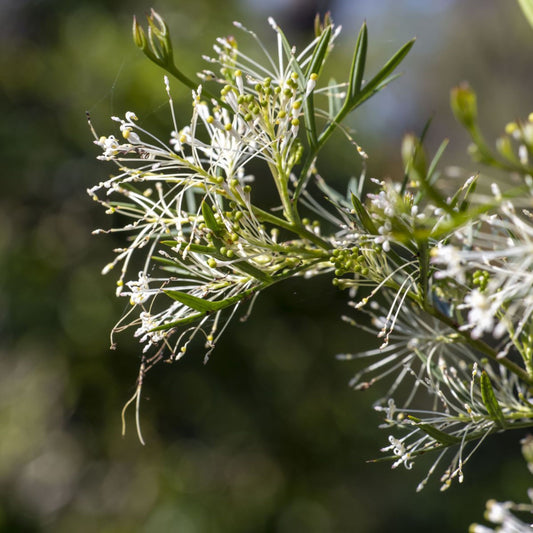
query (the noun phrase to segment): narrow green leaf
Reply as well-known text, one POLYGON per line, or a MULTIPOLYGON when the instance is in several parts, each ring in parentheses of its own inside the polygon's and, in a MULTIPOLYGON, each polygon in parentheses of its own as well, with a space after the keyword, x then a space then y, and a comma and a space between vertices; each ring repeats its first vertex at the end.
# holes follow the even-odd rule
POLYGON ((431 424, 422 423, 420 419, 412 416, 408 416, 409 419, 416 423, 417 427, 421 429, 425 433, 432 438, 444 446, 452 446, 457 444, 462 440, 459 438, 444 432, 430 425, 431 424))
POLYGON ((185 292, 172 290, 164 290, 164 293, 173 299, 193 309, 202 313, 212 312, 218 310, 220 307, 220 302, 215 302, 196 297, 189 294, 185 292))
POLYGON ((151 329, 150 332, 158 331, 162 331, 172 329, 172 328, 187 325, 193 323, 197 320, 206 314, 203 312, 199 312, 193 315, 190 315, 181 319, 161 325, 151 329))
POLYGON ((403 45, 389 60, 375 76, 365 85, 364 90, 367 91, 373 91, 376 87, 390 76, 403 60, 409 52, 413 45, 416 39, 412 39, 403 45))
POLYGON ((332 29, 329 25, 322 33, 318 42, 317 43, 313 52, 313 55, 305 73, 305 79, 308 79, 312 73, 319 75, 327 55, 331 37, 331 33, 332 29))
POLYGON ((204 200, 201 206, 202 214, 204 221, 206 225, 215 235, 219 235, 222 231, 222 227, 217 222, 213 211, 206 201, 204 200))
POLYGON ((178 246, 179 242, 175 240, 164 240, 159 242, 164 246, 173 247, 178 246))
POLYGON ((352 203, 362 225, 369 233, 373 235, 377 235, 378 231, 366 209, 360 200, 356 195, 352 193, 351 196, 352 203))
POLYGON ((375 76, 351 99, 347 98, 343 109, 343 113, 351 111, 360 105, 399 76, 401 74, 393 74, 394 71, 403 60, 413 46, 415 39, 413 39, 401 47, 389 60, 375 76))
POLYGON ((499 427, 504 428, 506 427, 505 418, 500 406, 496 398, 492 384, 488 375, 485 371, 482 371, 480 379, 480 384, 482 400, 487 410, 490 417, 499 427))
POLYGON ((159 268, 167 272, 170 272, 176 276, 178 276, 181 281, 189 280, 193 282, 197 281, 197 277, 195 277, 187 267, 184 261, 180 258, 170 259, 165 257, 157 256, 152 256, 151 258, 154 262, 159 264, 159 268))
POLYGON ((177 268, 181 268, 177 262, 172 260, 165 257, 157 256, 152 256, 151 259, 155 262, 167 267, 177 268))
POLYGON ((427 177, 429 183, 432 184, 436 181, 437 174, 436 172, 436 168, 440 159, 442 156, 448 144, 448 139, 444 139, 440 145, 428 168, 427 177))
MULTIPOLYGON (((313 52, 313 55, 306 71, 305 76, 300 83, 300 88, 302 92, 306 91, 307 85, 307 81, 311 74, 319 75, 326 57, 331 37, 331 26, 329 26, 322 34, 313 52)), ((304 100, 304 117, 306 126, 306 130, 308 142, 312 150, 317 146, 317 137, 314 104, 314 96, 311 92, 304 100)))
MULTIPOLYGON (((187 244, 186 248, 189 250, 193 252, 200 253, 212 256, 216 256, 217 255, 217 251, 214 247, 202 245, 191 243, 192 244, 187 244)), ((219 255, 221 257, 222 257, 220 253, 219 255)))
POLYGON ((172 298, 193 309, 199 311, 195 314, 155 327, 149 331, 162 331, 185 325, 192 323, 206 315, 209 312, 219 311, 243 300, 251 296, 259 289, 254 287, 232 297, 217 301, 210 301, 195 297, 186 293, 179 291, 175 291, 169 290, 164 292, 172 298))
POLYGON ((368 36, 366 22, 364 22, 361 28, 357 39, 349 77, 349 84, 347 97, 347 101, 353 101, 359 93, 360 91, 363 78, 366 61, 367 48, 368 42, 368 36))
POLYGON ((519 5, 531 26, 533 27, 533 0, 518 0, 519 5))

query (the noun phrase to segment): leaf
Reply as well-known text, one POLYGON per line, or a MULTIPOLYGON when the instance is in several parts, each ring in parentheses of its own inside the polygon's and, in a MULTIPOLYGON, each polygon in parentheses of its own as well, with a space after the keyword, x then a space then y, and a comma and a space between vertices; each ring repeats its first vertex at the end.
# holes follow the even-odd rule
MULTIPOLYGON (((305 76, 305 80, 301 80, 300 87, 302 92, 306 91, 307 85, 303 86, 303 82, 309 79, 311 74, 319 75, 326 57, 331 37, 331 26, 329 26, 322 34, 313 52, 313 55, 306 71, 305 76)), ((317 137, 315 117, 313 92, 304 99, 304 115, 306 126, 306 130, 309 144, 312 150, 317 145, 317 137)))
POLYGON ((197 297, 184 292, 172 290, 164 290, 164 293, 173 299, 193 309, 202 313, 212 312, 220 309, 220 302, 215 302, 197 297))
POLYGON ((366 209, 360 200, 356 195, 352 193, 351 195, 352 203, 362 225, 369 233, 373 235, 377 235, 378 231, 366 209))
POLYGON ((532 27, 533 27, 533 0, 518 0, 519 5, 521 8, 525 16, 532 27))
POLYGON ((161 331, 171 329, 176 327, 190 324, 201 318, 210 312, 216 312, 228 307, 241 301, 246 298, 251 296, 259 290, 256 286, 234 296, 223 300, 213 301, 202 299, 180 291, 168 290, 164 291, 168 296, 199 312, 153 328, 149 331, 161 331))
POLYGON ((312 58, 306 70, 305 77, 307 79, 309 78, 310 74, 314 73, 318 75, 321 70, 328 52, 329 45, 331 37, 331 33, 332 29, 329 25, 322 33, 319 40, 314 49, 312 58))
POLYGON ((368 35, 366 23, 363 24, 358 35, 350 72, 348 93, 347 96, 347 101, 353 101, 360 92, 365 67, 368 41, 368 35))
POLYGON ((419 419, 412 416, 407 416, 410 420, 416 423, 416 426, 429 436, 444 446, 452 446, 457 444, 462 440, 459 438, 444 432, 440 430, 429 424, 424 423, 419 419))
POLYGON ((206 313, 199 312, 197 313, 172 322, 166 323, 151 329, 150 332, 169 330, 175 327, 186 325, 193 323, 198 319, 204 316, 206 313))
POLYGON ((218 236, 222 231, 222 227, 218 223, 216 219, 213 211, 206 201, 203 201, 201 206, 202 214, 204 221, 206 225, 214 234, 218 236))
POLYGON ((428 183, 433 184, 436 180, 437 175, 435 171, 438 163, 448 144, 448 139, 444 139, 438 149, 429 166, 427 174, 428 183))
POLYGON ((407 55, 416 40, 413 39, 402 46, 389 60, 382 68, 364 87, 356 96, 351 98, 347 97, 345 104, 343 108, 343 112, 347 112, 353 110, 399 76, 399 74, 393 74, 394 71, 407 55))
POLYGON ((484 370, 481 374, 480 380, 481 394, 483 403, 491 419, 501 428, 505 428, 506 426, 505 417, 497 400, 494 391, 492 384, 488 375, 484 370))

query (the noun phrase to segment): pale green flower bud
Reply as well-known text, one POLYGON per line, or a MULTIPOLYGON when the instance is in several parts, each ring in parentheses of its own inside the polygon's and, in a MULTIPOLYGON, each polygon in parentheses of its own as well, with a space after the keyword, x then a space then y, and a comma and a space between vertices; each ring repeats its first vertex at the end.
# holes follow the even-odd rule
POLYGON ((476 125, 477 119, 477 101, 476 94, 471 89, 468 84, 465 83, 451 90, 451 105, 455 118, 468 129, 472 129, 476 125))

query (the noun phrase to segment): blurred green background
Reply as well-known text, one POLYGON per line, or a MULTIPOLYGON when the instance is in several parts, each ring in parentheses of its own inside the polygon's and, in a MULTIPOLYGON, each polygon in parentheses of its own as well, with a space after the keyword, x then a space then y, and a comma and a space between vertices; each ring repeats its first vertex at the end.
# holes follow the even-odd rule
MULTIPOLYGON (((370 407, 380 394, 379 387, 360 394, 347 386, 356 366, 334 360, 335 353, 355 351, 374 342, 338 320, 347 311, 345 294, 336 292, 328 279, 291 281, 262 295, 246 325, 236 319, 205 366, 200 352, 172 366, 161 365, 147 375, 140 412, 147 446, 138 443, 132 423, 125 438, 120 435, 120 411, 134 389, 141 348, 126 334, 119 338, 118 350, 109 351, 108 332, 123 311, 125 301, 114 299, 114 277, 99 275, 118 243, 110 237, 92 237, 91 230, 111 224, 84 191, 111 170, 99 161, 85 117, 87 109, 99 134, 115 132, 108 116, 134 110, 146 126, 167 136, 170 126, 161 72, 144 58, 130 40, 131 18, 153 7, 170 22, 180 67, 191 74, 205 67, 200 55, 208 52, 216 36, 234 32, 231 22, 239 19, 269 39, 266 17, 272 14, 296 43, 310 37, 314 12, 329 9, 344 28, 332 73, 341 79, 349 67, 349 54, 363 19, 370 29, 369 73, 414 35, 419 39, 401 69, 407 74, 375 99, 352 120, 357 140, 370 155, 368 172, 371 177, 400 176, 399 145, 405 131, 420 132, 429 116, 434 118, 427 142, 434 149, 445 136, 452 140, 444 163, 472 167, 465 155, 467 139, 448 109, 449 88, 467 79, 478 92, 483 125, 490 138, 502 130, 506 122, 532 112, 532 68, 533 34, 514 2, 497 0, 425 0, 307 1, 213 0, 140 2, 121 0, 3 0, 0 4, 0 148, 3 164, 0 203, 0 530, 8 532, 285 532, 465 532, 469 522, 480 519, 486 498, 523 500, 530 480, 519 454, 519 433, 492 439, 467 466, 465 483, 440 495, 437 479, 421 495, 414 492, 432 459, 408 471, 391 471, 388 463, 368 464, 364 460, 377 457, 388 436, 375 429, 380 420, 370 407)), ((360 173, 359 161, 341 137, 319 166, 321 174, 343 190, 349 177, 360 173)), ((189 91, 174 90, 177 107, 187 121, 189 91)))

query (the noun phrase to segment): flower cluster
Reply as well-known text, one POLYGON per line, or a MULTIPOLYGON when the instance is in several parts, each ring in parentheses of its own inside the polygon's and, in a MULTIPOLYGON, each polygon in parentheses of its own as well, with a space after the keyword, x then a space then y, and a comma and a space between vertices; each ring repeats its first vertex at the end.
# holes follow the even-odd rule
MULTIPOLYGON (((97 138, 96 143, 102 150, 101 160, 116 162, 121 172, 90 189, 89 193, 112 213, 120 214, 126 224, 108 231, 128 232, 132 235, 129 246, 118 250, 114 261, 105 267, 104 273, 121 264, 117 295, 127 296, 138 311, 132 322, 146 350, 163 342, 172 358, 179 358, 194 335, 210 321, 212 330, 204 332, 208 348, 213 348, 220 314, 225 307, 237 306, 274 281, 304 272, 308 275, 330 268, 325 252, 331 245, 319 236, 319 227, 307 227, 298 218, 289 195, 293 167, 300 160, 302 151, 298 136, 302 104, 314 91, 317 78, 316 72, 302 73, 309 64, 316 41, 296 57, 293 50, 285 52, 280 28, 270 21, 278 36, 278 64, 268 56, 272 71, 263 68, 239 51, 234 40, 220 39, 215 47, 218 57, 209 61, 219 64, 222 78, 204 70, 201 77, 215 79, 222 85, 218 99, 203 100, 202 85, 193 91, 192 118, 184 125, 178 125, 173 109, 169 80, 165 77, 173 125, 168 140, 162 141, 139 126, 137 116, 129 111, 123 119, 116 117, 123 141, 111 136, 97 138), (254 177, 246 170, 253 159, 265 163, 278 190, 283 210, 283 218, 261 210, 252 203, 254 177), (135 253, 145 251, 138 279, 127 279, 135 253), (178 327, 197 321, 196 325, 171 344, 170 338, 178 327), (295 236, 283 242, 279 240, 280 230, 290 230, 295 236), (153 274, 154 264, 169 275, 153 274)), ((330 46, 338 31, 331 33, 330 46)), ((125 328, 122 320, 117 329, 125 328)))
MULTIPOLYGON (((89 190, 89 194, 114 215, 115 227, 97 232, 127 234, 126 242, 103 272, 119 267, 116 296, 127 297, 132 307, 114 328, 114 333, 131 327, 144 347, 137 388, 129 403, 137 404, 137 425, 140 439, 138 407, 145 372, 158 361, 180 359, 194 339, 202 339, 207 358, 231 318, 244 304, 250 308, 261 290, 290 277, 333 273, 333 285, 348 290, 356 314, 343 320, 378 336, 378 348, 338 357, 365 362, 350 384, 360 391, 385 378, 391 381, 387 394, 374 406, 383 416, 389 444, 382 450, 395 466, 410 468, 419 455, 434 451, 437 458, 419 489, 423 488, 444 457, 451 455, 440 478, 443 490, 462 477, 465 462, 489 435, 505 430, 533 426, 533 227, 531 211, 533 192, 529 155, 533 150, 530 121, 512 123, 492 153, 478 130, 475 94, 466 85, 452 91, 452 109, 471 135, 477 160, 512 173, 520 185, 513 189, 485 185, 478 175, 468 177, 455 191, 440 183, 438 164, 447 143, 442 143, 429 163, 421 139, 407 135, 402 146, 404 166, 399 180, 364 180, 367 154, 342 127, 342 120, 395 78, 394 72, 414 43, 408 42, 370 79, 365 76, 367 41, 366 25, 359 33, 347 82, 321 85, 321 72, 339 32, 328 17, 317 21, 315 38, 299 53, 270 18, 277 42, 276 54, 270 55, 255 34, 240 24, 235 24, 263 53, 263 62, 244 52, 234 38, 219 38, 198 85, 175 66, 169 32, 162 18, 153 11, 148 18, 148 37, 134 20, 134 40, 147 56, 192 91, 191 119, 178 122, 172 103, 170 78, 164 77, 172 122, 163 140, 148 131, 132 111, 117 121, 117 136, 95 137, 101 160, 115 163, 119 172, 89 190), (363 172, 349 184, 347 196, 334 191, 318 172, 319 151, 340 127, 361 157, 363 172), (251 167, 260 179, 270 180, 280 202, 271 209, 261 204, 251 167)), ((502 525, 500 531, 522 531, 507 504, 491 504, 490 521, 502 525)), ((483 525, 474 531, 490 531, 483 525)))

